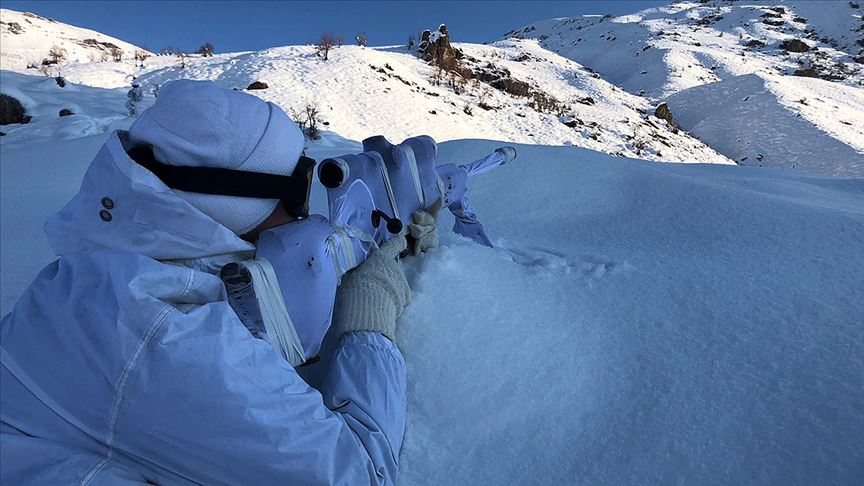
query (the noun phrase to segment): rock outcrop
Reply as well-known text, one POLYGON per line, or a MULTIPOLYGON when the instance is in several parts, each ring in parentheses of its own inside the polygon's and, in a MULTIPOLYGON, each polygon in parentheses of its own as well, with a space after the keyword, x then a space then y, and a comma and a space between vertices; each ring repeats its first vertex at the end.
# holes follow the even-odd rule
POLYGON ((32 118, 31 116, 25 114, 26 110, 17 98, 4 94, 0 94, 0 125, 15 124, 24 124, 29 123, 32 118))

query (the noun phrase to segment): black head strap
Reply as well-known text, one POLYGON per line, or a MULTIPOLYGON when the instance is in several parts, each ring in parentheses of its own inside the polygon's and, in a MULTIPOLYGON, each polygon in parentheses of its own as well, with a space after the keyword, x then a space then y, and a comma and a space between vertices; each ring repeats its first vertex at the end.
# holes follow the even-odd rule
POLYGON ((204 194, 281 200, 288 211, 297 216, 304 216, 308 214, 308 201, 312 171, 316 161, 305 156, 301 157, 291 176, 211 167, 178 166, 161 163, 155 159, 151 148, 147 146, 139 146, 128 150, 128 156, 155 175, 167 186, 173 189, 204 194))

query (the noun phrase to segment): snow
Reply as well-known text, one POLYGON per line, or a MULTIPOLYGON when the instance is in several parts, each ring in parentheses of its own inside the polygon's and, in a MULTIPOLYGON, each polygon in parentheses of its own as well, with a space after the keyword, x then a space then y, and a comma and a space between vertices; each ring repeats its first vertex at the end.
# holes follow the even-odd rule
POLYGON ((833 175, 864 177, 864 90, 842 86, 819 79, 750 74, 682 91, 666 99, 676 123, 727 156, 743 165, 787 167, 833 175))
MULTIPOLYGON (((864 264, 864 181, 757 168, 662 164, 619 159, 577 148, 520 146, 517 161, 474 180, 471 199, 498 248, 490 250, 448 233, 440 249, 411 263, 413 303, 400 322, 397 338, 409 367, 409 420, 402 455, 402 484, 853 484, 864 475, 864 264)), ((457 141, 441 146, 443 158, 469 160, 495 147, 495 142, 457 141)))
POLYGON ((591 16, 544 20, 508 33, 508 37, 540 39, 542 46, 602 73, 603 78, 635 94, 642 92, 651 97, 662 98, 681 90, 734 76, 755 73, 788 74, 812 61, 834 67, 844 73, 842 83, 859 87, 864 85, 864 69, 851 58, 859 49, 855 33, 861 22, 861 11, 850 7, 847 1, 807 1, 779 2, 754 0, 750 2, 728 3, 676 3, 667 8, 646 9, 636 14, 608 20, 591 16), (780 42, 795 38, 818 47, 820 51, 801 54, 784 52, 778 48, 780 42), (748 48, 745 44, 750 40, 759 40, 767 44, 765 49, 748 48), (780 26, 767 25, 764 20, 783 22, 780 26), (785 13, 774 12, 775 5, 782 5, 785 13), (807 38, 809 28, 814 36, 807 38))
MULTIPOLYGON (((613 157, 581 148, 519 145, 517 161, 472 180, 471 199, 498 248, 484 248, 448 232, 453 217, 441 217, 442 246, 426 256, 406 261, 414 299, 399 324, 397 340, 405 355, 409 376, 409 419, 401 459, 401 484, 535 484, 564 483, 641 484, 647 482, 812 484, 853 482, 864 473, 864 337, 861 326, 864 321, 864 180, 836 178, 775 169, 696 164, 664 164, 613 157)), ((73 195, 87 165, 105 134, 41 144, 2 144, 2 313, 6 311, 51 256, 41 230, 42 221, 73 195)), ((467 161, 489 152, 501 142, 462 139, 440 145, 440 160, 467 161)), ((320 150, 313 144, 310 155, 339 152, 340 137, 327 133, 320 150)), ((324 210, 321 191, 313 197, 313 210, 324 210)), ((354 142, 342 145, 346 151, 358 149, 354 142)))
POLYGON ((5 70, 25 70, 29 64, 40 65, 47 58, 49 50, 54 46, 65 48, 68 62, 88 63, 101 61, 104 57, 110 55, 110 45, 116 46, 122 50, 124 58, 131 59, 135 51, 149 52, 136 46, 98 32, 73 26, 51 19, 44 18, 31 13, 0 9, 0 66, 5 70))
POLYGON ((778 2, 755 0, 747 2, 682 2, 611 19, 590 16, 544 20, 506 34, 507 38, 534 39, 544 48, 578 62, 624 90, 670 104, 675 123, 707 145, 740 164, 783 167, 829 174, 864 176, 864 69, 861 64, 861 10, 852 7, 851 2, 797 1, 778 2), (799 39, 812 49, 804 53, 785 52, 779 45, 790 39, 799 39), (831 81, 791 75, 811 69, 831 81), (763 43, 760 48, 747 45, 756 41, 763 43))
MULTIPOLYGON (((61 88, 53 78, 31 76, 8 71, 0 71, 0 85, 3 93, 14 97, 20 101, 25 108, 27 114, 33 116, 33 121, 25 125, 15 124, 5 125, 0 128, 6 134, 2 142, 9 145, 32 144, 38 140, 46 142, 64 138, 73 138, 102 133, 121 127, 128 127, 132 120, 126 116, 128 112, 125 107, 127 89, 119 89, 109 90, 78 85, 68 82, 61 88), (60 117, 59 112, 64 108, 72 111, 73 115, 60 117)), ((151 98, 141 105, 145 107, 153 103, 151 98)))
MULTIPOLYGON (((171 57, 156 57, 143 69, 121 63, 75 62, 63 67, 70 84, 61 89, 53 79, 6 71, 0 73, 1 90, 20 99, 34 119, 29 125, 4 125, 0 144, 0 314, 5 314, 52 256, 42 231, 43 222, 74 195, 86 168, 110 130, 128 127, 132 120, 124 115, 129 76, 140 74, 149 106, 151 87, 177 77, 207 78, 239 89, 260 78, 270 89, 250 92, 290 110, 314 99, 327 123, 321 140, 308 143, 307 154, 318 159, 361 150, 358 140, 380 132, 394 141, 427 132, 440 140, 440 162, 474 161, 503 143, 516 144, 520 155, 514 162, 471 180, 470 199, 497 248, 484 248, 451 233, 452 216, 440 218, 441 248, 405 262, 414 297, 399 324, 397 340, 408 364, 408 421, 401 459, 400 484, 855 484, 864 474, 864 193, 861 89, 853 84, 777 75, 777 57, 758 52, 741 61, 738 50, 647 49, 631 69, 658 68, 644 79, 667 96, 680 133, 649 115, 655 103, 595 77, 578 63, 543 49, 544 41, 512 39, 486 46, 459 44, 466 54, 498 65, 570 102, 584 126, 569 128, 554 115, 528 109, 525 101, 493 90, 486 98, 499 110, 463 112, 465 103, 477 103, 479 92, 459 94, 428 82, 433 70, 399 48, 339 48, 326 64, 315 57, 312 47, 296 46, 191 59, 182 71, 171 57), (638 156, 659 161, 724 162, 746 156, 762 168, 715 164, 670 164, 633 159, 638 156), (667 65, 686 75, 684 81, 669 81, 667 65), (682 130, 691 131, 718 151, 712 150, 682 130), (69 108, 77 115, 59 118, 60 108, 69 108), (757 61, 772 69, 748 70, 757 61), (590 95, 593 106, 576 102, 590 95)), ((694 2, 603 21, 617 39, 597 41, 611 59, 620 55, 620 41, 641 42, 645 21, 702 17, 704 7, 694 2)), ((312 212, 325 211, 323 190, 317 185, 312 197, 312 212)), ((642 89, 621 72, 623 89, 642 89)), ((818 25, 831 26, 825 17, 808 12, 818 25)), ((743 2, 727 8, 751 15, 743 2)))
MULTIPOLYGON (((621 155, 662 161, 732 163, 727 159, 686 134, 676 134, 658 120, 643 114, 653 112, 653 106, 644 99, 626 93, 602 80, 593 78, 577 63, 548 52, 533 41, 510 40, 487 46, 464 44, 454 45, 484 64, 490 62, 511 71, 512 76, 545 90, 572 107, 568 112, 582 121, 580 126, 570 127, 560 122, 557 114, 540 112, 528 107, 528 99, 512 96, 483 84, 468 83, 464 92, 457 93, 443 82, 440 86, 430 82, 435 70, 401 47, 365 48, 346 46, 331 51, 329 62, 320 60, 311 46, 291 46, 244 53, 217 54, 211 58, 190 58, 185 70, 173 65, 140 73, 138 79, 146 90, 176 78, 211 79, 227 87, 242 88, 257 80, 266 82, 270 88, 248 92, 277 104, 290 113, 299 112, 310 102, 317 105, 328 130, 350 139, 359 140, 374 132, 399 140, 424 132, 439 141, 469 137, 587 147, 621 155), (589 96, 596 102, 591 106, 576 101, 589 96), (533 58, 522 63, 514 60, 526 54, 533 58), (492 108, 488 110, 479 107, 480 100, 492 108)), ((92 85, 99 79, 69 69, 71 78, 92 85)))

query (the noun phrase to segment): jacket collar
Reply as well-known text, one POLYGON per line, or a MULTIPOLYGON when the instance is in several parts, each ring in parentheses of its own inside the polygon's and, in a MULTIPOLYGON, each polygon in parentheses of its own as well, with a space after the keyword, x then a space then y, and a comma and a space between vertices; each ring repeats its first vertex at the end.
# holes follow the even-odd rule
POLYGON ((125 131, 117 130, 110 135, 88 168, 78 194, 62 209, 48 220, 45 229, 51 247, 58 256, 87 250, 118 250, 129 251, 160 260, 192 260, 239 253, 248 254, 255 251, 255 247, 184 200, 155 176, 128 156, 126 150, 131 144, 125 131))

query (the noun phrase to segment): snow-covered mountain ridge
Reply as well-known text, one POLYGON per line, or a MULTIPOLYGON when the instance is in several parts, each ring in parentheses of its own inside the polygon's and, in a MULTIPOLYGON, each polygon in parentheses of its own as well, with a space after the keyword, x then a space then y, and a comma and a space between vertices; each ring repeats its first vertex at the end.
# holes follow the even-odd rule
MULTIPOLYGON (((317 105, 324 130, 357 141, 377 133, 398 141, 424 132, 439 140, 475 137, 526 143, 580 146, 615 155, 663 161, 733 163, 699 141, 654 117, 652 102, 630 94, 594 76, 577 63, 550 52, 530 40, 504 40, 491 45, 457 44, 479 67, 507 72, 513 79, 530 85, 532 90, 558 102, 555 108, 536 106, 531 97, 515 95, 477 81, 453 81, 447 73, 440 73, 403 47, 365 48, 347 45, 331 51, 328 62, 315 55, 314 46, 278 47, 255 52, 218 54, 212 57, 188 56, 183 67, 175 56, 150 56, 141 68, 132 60, 105 62, 79 56, 62 65, 63 77, 74 83, 101 88, 127 88, 135 75, 149 95, 153 88, 175 78, 211 79, 228 87, 243 89, 256 80, 267 83, 267 89, 249 91, 300 117, 307 104, 317 105)), ((5 127, 11 141, 25 135, 31 127, 5 127)), ((5 41, 1 47, 7 57, 21 56, 16 46, 8 49, 5 41)), ((25 14, 4 10, 3 18, 17 19, 25 14)), ((39 71, 16 65, 16 71, 33 75, 39 71)), ((61 23, 42 19, 52 25, 61 23)))
POLYGON ((674 122, 719 152, 740 164, 789 167, 836 175, 864 176, 864 29, 860 6, 854 2, 786 1, 718 1, 682 2, 621 17, 591 16, 545 20, 508 33, 505 37, 535 39, 545 48, 579 62, 628 92, 669 103, 674 122))
MULTIPOLYGON (((441 141, 471 137, 526 143, 580 146, 614 155, 663 161, 736 163, 804 169, 834 175, 864 176, 864 91, 854 55, 847 52, 857 46, 854 8, 833 2, 816 9, 808 2, 777 5, 771 2, 739 3, 720 1, 711 3, 678 3, 617 18, 591 17, 549 20, 529 26, 492 45, 454 43, 470 68, 505 73, 518 85, 527 86, 532 94, 516 93, 487 82, 459 80, 418 59, 414 52, 398 46, 369 48, 346 46, 332 50, 327 62, 316 56, 314 46, 275 47, 261 51, 186 57, 183 63, 175 56, 152 56, 144 62, 104 62, 80 58, 62 65, 63 75, 71 82, 94 87, 125 89, 136 75, 147 91, 177 78, 210 79, 240 90, 259 80, 268 84, 267 89, 248 91, 278 105, 299 119, 306 105, 316 105, 324 131, 354 141, 379 133, 397 141, 424 132, 441 141), (803 66, 827 78, 843 72, 844 79, 827 80, 788 75, 803 66), (665 101, 672 108, 673 126, 653 115, 658 104, 665 101), (802 38, 808 52, 786 52, 795 36, 802 38), (533 96, 555 101, 542 107, 533 96)), ((25 136, 33 127, 6 127, 8 143, 25 136)), ((87 125, 109 127, 113 123, 102 120, 87 125)), ((111 99, 123 102, 122 91, 111 99)), ((17 69, 33 75, 34 69, 17 69)))
POLYGON ((864 26, 859 9, 854 2, 834 1, 747 1, 713 0, 709 2, 679 2, 666 7, 647 9, 632 15, 617 17, 588 16, 545 20, 505 34, 505 38, 531 38, 539 40, 542 46, 593 69, 605 79, 632 93, 659 99, 687 88, 751 73, 792 75, 797 71, 798 75, 823 78, 852 86, 864 87, 864 26))

